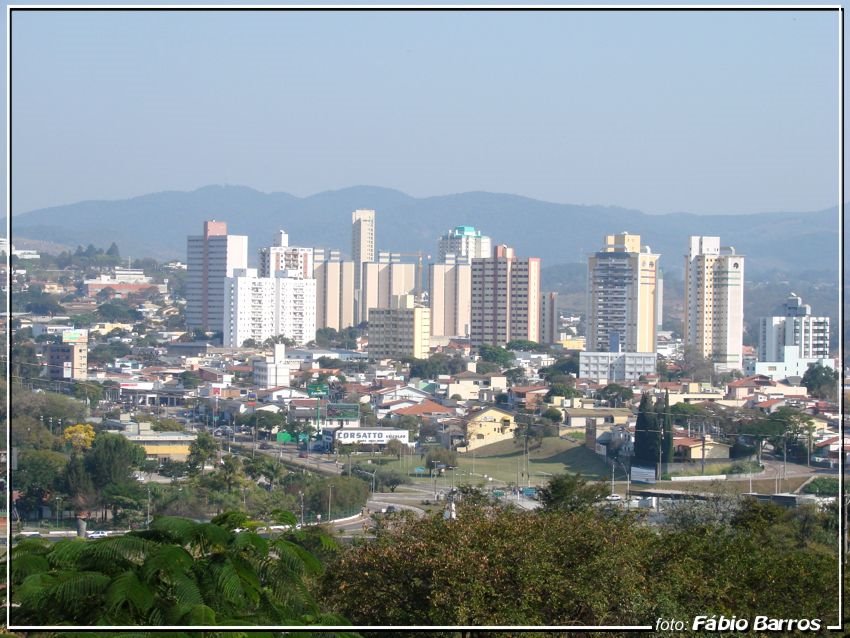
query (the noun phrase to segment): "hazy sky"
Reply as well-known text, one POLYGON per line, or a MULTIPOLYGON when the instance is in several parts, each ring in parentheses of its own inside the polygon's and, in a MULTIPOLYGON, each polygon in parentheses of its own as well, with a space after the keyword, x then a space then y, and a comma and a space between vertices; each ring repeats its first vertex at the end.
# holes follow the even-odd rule
POLYGON ((90 199, 116 199, 165 190, 190 190, 209 184, 236 184, 299 195, 363 184, 396 188, 417 197, 478 190, 518 194, 556 202, 626 206, 652 213, 683 211, 710 213, 817 210, 838 204, 838 17, 836 12, 540 12, 422 11, 320 12, 55 12, 14 13, 12 26, 13 212, 90 199))

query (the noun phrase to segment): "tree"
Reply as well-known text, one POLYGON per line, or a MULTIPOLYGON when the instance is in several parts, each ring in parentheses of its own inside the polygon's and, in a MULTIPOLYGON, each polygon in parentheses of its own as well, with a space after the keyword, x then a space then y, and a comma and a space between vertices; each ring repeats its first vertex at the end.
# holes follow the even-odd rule
POLYGON ((378 469, 375 476, 379 489, 388 488, 390 492, 394 492, 398 486, 408 482, 408 479, 399 471, 391 469, 378 469))
POLYGON ((549 407, 543 412, 541 416, 555 423, 560 423, 563 418, 563 413, 558 409, 553 407, 549 407))
POLYGON ((511 340, 506 344, 505 348, 510 351, 539 352, 544 353, 549 352, 550 349, 548 345, 528 340, 511 340))
POLYGON ((404 449, 406 445, 397 439, 392 439, 387 443, 386 447, 386 451, 392 454, 395 454, 399 460, 404 449))
MULTIPOLYGON (((38 539, 26 539, 13 549, 14 622, 21 624, 49 624, 153 626, 160 625, 342 625, 348 622, 338 615, 325 612, 306 584, 324 569, 316 556, 302 546, 306 535, 282 536, 267 540, 252 531, 234 532, 235 522, 250 526, 246 517, 224 515, 211 523, 197 523, 188 519, 165 517, 155 519, 149 530, 88 542, 64 540, 52 543, 38 539)), ((288 512, 277 517, 280 523, 295 525, 296 518, 288 512)), ((334 547, 334 540, 321 534, 321 542, 334 547)))
POLYGON ((426 467, 433 471, 435 466, 441 464, 447 467, 452 467, 457 465, 457 452, 441 447, 431 447, 428 451, 425 457, 425 461, 426 467))
POLYGON ((573 512, 591 507, 610 493, 607 485, 587 482, 580 474, 563 474, 552 477, 546 485, 538 490, 538 497, 545 511, 552 511, 573 512))
POLYGON ((602 388, 597 394, 597 398, 608 402, 613 407, 621 407, 626 403, 633 399, 634 395, 632 390, 615 383, 611 383, 602 388))
POLYGON ((218 450, 218 445, 214 438, 207 432, 199 432, 196 439, 190 446, 190 451, 187 460, 187 462, 193 471, 202 473, 205 465, 214 458, 218 450))
POLYGON ((479 354, 482 360, 498 364, 500 368, 504 368, 510 366, 514 359, 513 354, 504 348, 497 346, 493 346, 485 344, 481 344, 478 348, 479 354))
POLYGON ((661 463, 672 463, 674 459, 673 432, 672 418, 669 405, 669 393, 665 391, 664 399, 659 398, 655 404, 657 426, 661 431, 660 436, 662 437, 661 444, 662 448, 661 463))
POLYGON ((185 389, 196 389, 201 384, 202 380, 197 372, 187 370, 179 375, 179 378, 181 383, 185 389))
POLYGON ((142 466, 145 460, 146 455, 143 447, 131 441, 121 434, 107 433, 100 433, 95 437, 90 449, 85 453, 85 462, 86 468, 92 478, 95 489, 102 490, 110 485, 116 485, 134 481, 133 472, 142 466))
POLYGON ((802 378, 802 385, 804 385, 811 396, 831 401, 836 401, 839 376, 837 371, 818 362, 809 366, 802 378))
POLYGON ((639 406, 635 432, 634 455, 634 464, 641 466, 655 466, 659 461, 659 453, 661 445, 661 438, 656 416, 648 393, 643 393, 639 406))
POLYGON ((117 244, 113 241, 106 252, 106 255, 112 257, 120 259, 120 253, 117 244))
POLYGON ((476 367, 476 374, 487 374, 496 373, 500 372, 501 369, 498 363, 487 361, 482 361, 477 362, 476 367))
POLYGON ((87 424, 77 424, 65 428, 63 435, 64 441, 70 445, 74 452, 80 452, 90 448, 95 438, 95 432, 92 426, 87 424))
POLYGON ((711 360, 703 356, 701 352, 694 346, 685 346, 682 359, 680 363, 681 376, 685 378, 689 378, 695 381, 711 381, 714 375, 714 366, 711 360))
POLYGON ((547 393, 546 400, 551 402, 551 399, 556 396, 560 396, 566 398, 578 398, 582 396, 582 393, 574 388, 563 384, 553 384, 547 393))

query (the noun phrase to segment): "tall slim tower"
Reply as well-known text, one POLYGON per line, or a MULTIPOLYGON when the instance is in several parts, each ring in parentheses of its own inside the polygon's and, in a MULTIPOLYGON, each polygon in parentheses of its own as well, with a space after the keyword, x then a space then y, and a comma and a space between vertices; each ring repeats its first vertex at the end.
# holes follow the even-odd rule
POLYGON ((360 289, 362 274, 362 263, 375 261, 375 211, 359 209, 352 212, 352 258, 355 264, 355 289, 360 289))
POLYGON ((742 367, 744 256, 738 255, 733 247, 720 247, 720 237, 704 236, 690 236, 689 253, 685 257, 685 305, 684 338, 685 346, 693 347, 705 357, 712 360, 720 369, 738 369, 742 367))
POLYGON ((247 236, 228 235, 226 223, 213 220, 204 222, 204 232, 202 236, 191 236, 187 237, 186 322, 189 329, 199 328, 206 331, 221 331, 224 326, 224 290, 225 278, 232 276, 234 269, 247 269, 248 240, 247 236))
POLYGON ((355 270, 353 261, 343 260, 339 250, 314 249, 314 273, 316 281, 317 300, 316 304, 317 316, 316 322, 317 328, 332 328, 338 331, 355 325, 355 297, 354 276, 355 270))
POLYGON ((540 341, 540 314, 541 296, 540 281, 541 259, 536 257, 522 258, 516 257, 512 248, 502 245, 494 247, 492 257, 472 259, 471 344, 476 345, 486 344, 502 346, 512 340, 540 341))
POLYGON ((588 258, 588 297, 587 350, 595 352, 656 352, 657 314, 656 296, 658 255, 652 253, 648 246, 641 247, 639 235, 623 233, 606 236, 603 249, 588 258))

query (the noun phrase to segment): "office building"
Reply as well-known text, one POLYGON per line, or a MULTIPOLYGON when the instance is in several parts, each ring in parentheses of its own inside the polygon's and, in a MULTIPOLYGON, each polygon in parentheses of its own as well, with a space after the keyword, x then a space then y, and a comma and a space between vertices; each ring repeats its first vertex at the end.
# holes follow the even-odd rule
POLYGON ((368 351, 370 357, 378 359, 384 358, 399 359, 405 357, 413 357, 426 360, 429 356, 431 327, 430 328, 430 309, 416 304, 414 295, 407 294, 392 297, 390 308, 369 308, 369 338, 368 351))
POLYGON ((741 369, 743 349, 743 320, 744 256, 737 254, 733 247, 720 247, 720 238, 709 236, 690 236, 689 253, 685 257, 685 279, 684 346, 694 348, 703 356, 713 361, 717 369, 741 369))
POLYGON ((355 304, 355 263, 350 260, 343 260, 339 250, 326 250, 316 248, 314 252, 314 275, 316 283, 316 328, 332 328, 338 331, 356 325, 355 304))
POLYGON ((281 229, 278 233, 277 245, 260 249, 259 254, 259 266, 258 270, 261 277, 273 277, 277 271, 296 271, 300 277, 307 279, 312 278, 314 265, 313 248, 290 246, 288 234, 281 229))
POLYGON ((468 338, 470 334, 471 306, 472 266, 464 259, 458 261, 453 255, 449 255, 443 263, 431 264, 429 270, 429 301, 431 312, 431 336, 458 336, 468 338))
POLYGON ((186 304, 186 325, 191 330, 197 328, 206 331, 220 331, 224 322, 224 283, 226 278, 233 275, 234 270, 247 268, 248 240, 246 236, 227 235, 227 223, 213 220, 205 222, 203 236, 188 236, 187 247, 186 304))
POLYGON ((225 347, 241 347, 248 338, 260 344, 269 338, 281 335, 303 345, 316 339, 316 283, 314 279, 305 279, 298 276, 296 271, 278 271, 274 277, 259 277, 256 269, 236 269, 231 277, 225 278, 225 321, 223 325, 223 343, 225 347))
POLYGON ((449 256, 453 256, 457 263, 465 262, 470 263, 473 258, 490 258, 492 250, 490 237, 482 235, 480 231, 471 226, 457 226, 449 231, 438 240, 438 256, 439 262, 446 262, 449 256))
POLYGON ((87 361, 88 347, 88 330, 63 330, 62 335, 62 342, 57 344, 50 344, 47 349, 48 375, 49 380, 85 380, 88 375, 87 361))
POLYGON ((501 346, 512 340, 540 341, 540 312, 541 298, 540 281, 541 259, 536 257, 520 258, 516 256, 513 249, 502 244, 493 248, 493 256, 488 258, 473 258, 472 263, 472 291, 470 336, 472 345, 487 344, 501 346))
POLYGON ((640 245, 640 236, 626 233, 605 236, 605 244, 602 250, 591 255, 588 260, 588 285, 587 350, 595 352, 655 352, 657 328, 656 312, 657 308, 656 286, 659 255, 652 253, 649 247, 640 245))
POLYGON ((284 344, 275 344, 273 348, 273 355, 253 362, 252 368, 254 385, 261 389, 273 388, 290 385, 291 365, 286 358, 286 349, 284 344))

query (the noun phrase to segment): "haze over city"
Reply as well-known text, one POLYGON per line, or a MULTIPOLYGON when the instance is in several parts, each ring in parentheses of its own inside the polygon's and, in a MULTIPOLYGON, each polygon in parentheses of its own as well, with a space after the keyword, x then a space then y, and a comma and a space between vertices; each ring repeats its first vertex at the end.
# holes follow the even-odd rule
POLYGON ((648 212, 738 213, 821 210, 838 204, 838 28, 834 12, 579 12, 391 11, 369 12, 54 12, 16 12, 12 19, 13 213, 92 199, 118 199, 166 190, 190 190, 210 184, 235 184, 302 195, 359 184, 395 188, 417 197, 480 190, 517 194, 553 202, 623 206, 648 212))

